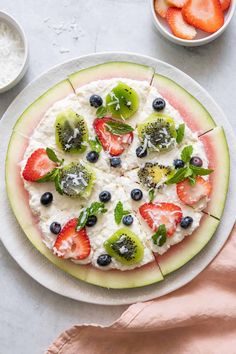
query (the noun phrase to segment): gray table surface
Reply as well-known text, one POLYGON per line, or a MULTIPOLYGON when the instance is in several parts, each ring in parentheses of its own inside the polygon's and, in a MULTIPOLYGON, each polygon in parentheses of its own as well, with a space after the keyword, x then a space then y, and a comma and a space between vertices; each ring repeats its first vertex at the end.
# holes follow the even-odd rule
MULTIPOLYGON (((165 40, 154 30, 149 10, 149 0, 139 0, 33 0, 1 0, 0 9, 13 15, 22 25, 25 30, 29 43, 30 51, 30 64, 29 69, 23 80, 12 90, 0 96, 0 117, 19 92, 35 77, 52 66, 77 56, 102 51, 129 51, 149 55, 170 63, 187 73, 202 85, 222 107, 236 132, 235 108, 236 76, 236 20, 235 16, 226 32, 217 40, 209 45, 197 48, 185 48, 174 45, 165 40)), ((0 253, 0 288, 1 292, 0 303, 0 354, 41 354, 56 336, 63 330, 75 324, 86 323, 108 324, 115 320, 125 310, 126 306, 110 307, 91 305, 74 301, 55 294, 41 286, 23 272, 1 244, 0 253)))

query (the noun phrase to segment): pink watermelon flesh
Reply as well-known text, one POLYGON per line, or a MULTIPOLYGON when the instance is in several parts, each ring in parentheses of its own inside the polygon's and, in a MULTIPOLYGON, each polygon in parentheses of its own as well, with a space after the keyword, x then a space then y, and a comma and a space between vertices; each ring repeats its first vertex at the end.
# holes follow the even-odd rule
POLYGON ((33 216, 32 212, 29 206, 29 199, 28 194, 24 187, 23 181, 20 174, 20 163, 23 158, 25 150, 28 145, 28 139, 17 132, 13 132, 9 145, 6 162, 6 184, 8 196, 12 209, 22 229, 30 241, 38 250, 42 254, 59 268, 79 279, 98 286, 117 289, 139 287, 155 283, 164 280, 156 261, 136 269, 128 271, 110 270, 112 271, 102 271, 90 265, 87 266, 74 264, 73 262, 60 259, 52 254, 42 241, 41 237, 41 233, 38 227, 38 222, 37 217, 33 216))
POLYGON ((210 175, 210 180, 212 187, 212 189, 209 202, 208 201, 207 207, 204 211, 217 218, 220 219, 222 216, 225 204, 228 188, 230 169, 230 163, 229 152, 227 142, 224 131, 222 127, 216 127, 216 128, 200 137, 205 149, 209 163, 209 167, 215 171, 210 175))
POLYGON ((156 259, 164 276, 178 269, 184 265, 200 252, 207 244, 214 234, 219 224, 219 221, 212 217, 206 214, 204 214, 201 220, 199 228, 191 235, 187 236, 184 240, 177 244, 171 247, 167 252, 162 255, 156 255, 156 259))
POLYGON ((77 91, 80 87, 89 83, 93 81, 110 79, 115 78, 123 78, 136 80, 143 81, 148 81, 150 84, 154 74, 154 68, 134 63, 128 62, 108 62, 95 66, 84 69, 70 75, 69 79, 75 91, 77 91))
POLYGON ((200 135, 212 129, 216 126, 213 119, 209 113, 200 102, 187 91, 182 87, 175 82, 170 79, 166 77, 161 75, 155 74, 152 85, 157 88, 160 94, 179 112, 183 119, 191 130, 198 133, 200 135))
POLYGON ((51 88, 42 95, 31 104, 23 113, 19 118, 14 126, 13 130, 18 132, 22 134, 27 137, 31 136, 35 128, 41 120, 48 109, 56 102, 63 99, 69 95, 74 93, 74 91, 69 81, 70 80, 64 80, 51 88))

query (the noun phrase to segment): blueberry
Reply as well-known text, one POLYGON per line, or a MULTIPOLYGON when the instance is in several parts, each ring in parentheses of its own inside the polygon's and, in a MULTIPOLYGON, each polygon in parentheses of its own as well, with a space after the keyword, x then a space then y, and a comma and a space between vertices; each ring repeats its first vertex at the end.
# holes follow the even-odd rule
POLYGON ((95 225, 97 222, 97 217, 94 215, 92 215, 88 217, 86 224, 87 227, 91 227, 95 225))
POLYGON ((105 203, 110 201, 111 199, 111 193, 108 191, 102 191, 99 195, 99 199, 100 201, 105 203))
POLYGON ((41 196, 40 200, 41 204, 46 206, 52 203, 53 199, 53 194, 50 192, 46 192, 41 196))
POLYGON ((136 153, 137 157, 142 158, 147 156, 147 149, 143 149, 143 148, 144 147, 140 146, 136 149, 136 153))
POLYGON ((154 110, 156 111, 160 111, 164 109, 166 105, 165 100, 161 98, 156 98, 153 102, 153 104, 152 105, 154 110))
POLYGON ((100 266, 106 266, 110 264, 112 259, 111 260, 111 256, 107 254, 104 254, 100 255, 97 259, 97 264, 100 266))
POLYGON ((102 106, 103 102, 103 99, 98 95, 95 94, 91 96, 89 100, 91 106, 97 108, 101 106, 102 106))
POLYGON ((89 162, 94 163, 96 163, 99 157, 99 153, 98 153, 95 151, 90 151, 86 156, 86 158, 89 162))
POLYGON ((193 218, 189 216, 185 216, 187 217, 183 217, 181 221, 180 226, 184 229, 188 229, 186 228, 190 227, 193 222, 193 218))
POLYGON ((131 198, 135 201, 140 201, 142 199, 143 195, 142 191, 141 190, 136 188, 135 190, 134 188, 131 192, 131 198))
POLYGON ((53 222, 50 226, 50 230, 53 234, 57 234, 56 235, 60 233, 61 229, 61 224, 57 222, 53 222))
POLYGON ((129 226, 133 223, 133 219, 132 215, 127 215, 123 217, 122 221, 124 225, 129 226))
POLYGON ((174 165, 175 169, 183 168, 185 165, 184 161, 180 159, 176 159, 175 161, 174 159, 174 165))
POLYGON ((110 160, 110 166, 116 168, 116 167, 120 167, 121 165, 121 159, 118 157, 112 157, 110 160))
POLYGON ((198 167, 202 167, 203 163, 202 159, 196 156, 193 156, 190 160, 190 164, 192 164, 194 166, 198 167))

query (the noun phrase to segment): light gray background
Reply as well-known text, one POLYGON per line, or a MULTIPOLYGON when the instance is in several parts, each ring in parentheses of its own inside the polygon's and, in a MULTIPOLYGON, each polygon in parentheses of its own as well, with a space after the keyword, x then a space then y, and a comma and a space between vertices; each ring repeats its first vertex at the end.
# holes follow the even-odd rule
MULTIPOLYGON (((37 76, 54 65, 77 56, 93 52, 114 50, 138 52, 156 57, 178 67, 198 81, 205 88, 222 107, 236 131, 235 110, 236 106, 234 101, 236 86, 236 35, 236 21, 234 17, 229 28, 218 40, 207 46, 192 49, 179 47, 171 44, 156 34, 151 21, 148 0, 33 0, 1 0, 0 9, 8 12, 19 20, 25 30, 30 45, 30 67, 25 77, 16 88, 7 93, 0 95, 0 116, 25 85, 37 76)), ((21 270, 3 247, 0 248, 0 289, 1 293, 0 302, 0 354, 35 354, 42 353, 54 338, 63 330, 76 323, 96 323, 107 324, 114 320, 121 314, 125 307, 107 307, 84 304, 67 299, 53 293, 39 285, 21 270)))

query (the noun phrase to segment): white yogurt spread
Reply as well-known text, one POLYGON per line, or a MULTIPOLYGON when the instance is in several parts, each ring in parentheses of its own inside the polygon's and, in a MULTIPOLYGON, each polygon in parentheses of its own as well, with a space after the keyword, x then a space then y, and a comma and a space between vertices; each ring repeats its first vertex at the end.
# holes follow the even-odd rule
POLYGON ((20 36, 14 28, 7 23, 2 21, 0 24, 0 88, 4 87, 13 80, 18 74, 20 70, 23 63, 24 57, 24 47, 23 42, 20 36))
MULTIPOLYGON (((208 200, 201 200, 196 209, 184 205, 178 198, 175 185, 166 185, 156 193, 154 202, 168 202, 173 203, 181 207, 184 216, 190 216, 194 219, 192 225, 186 230, 178 226, 173 236, 167 238, 167 242, 161 247, 154 245, 151 238, 153 232, 139 214, 138 208, 142 204, 149 201, 148 192, 140 183, 137 174, 138 169, 148 162, 172 166, 175 159, 180 157, 182 149, 187 145, 193 145, 193 154, 199 156, 203 161, 203 167, 208 168, 208 161, 202 144, 194 133, 187 126, 184 139, 180 146, 175 146, 172 150, 158 153, 154 152, 149 153, 147 157, 141 159, 136 156, 135 150, 141 144, 135 130, 133 142, 121 156, 122 162, 122 168, 110 168, 108 153, 102 151, 96 164, 90 164, 95 171, 96 179, 91 195, 88 199, 67 197, 56 192, 52 182, 38 184, 24 181, 25 187, 29 193, 29 203, 33 213, 39 217, 39 225, 42 231, 42 238, 47 247, 52 249, 56 238, 50 231, 50 224, 54 221, 60 222, 62 226, 71 219, 78 216, 82 208, 88 206, 95 201, 99 201, 99 193, 104 190, 110 191, 112 198, 110 202, 106 203, 107 213, 98 216, 98 222, 92 227, 86 229, 91 243, 91 252, 88 258, 77 262, 81 264, 91 263, 98 268, 97 257, 105 252, 104 241, 120 228, 124 227, 123 223, 116 225, 114 218, 114 210, 118 201, 122 201, 124 208, 131 211, 134 221, 129 228, 138 236, 144 247, 144 256, 141 262, 133 266, 126 266, 112 258, 112 262, 102 270, 113 268, 124 270, 142 266, 154 260, 153 252, 163 254, 173 245, 181 241, 198 227, 202 216, 201 211, 208 200), (40 204, 40 196, 47 191, 53 193, 53 203, 47 207, 40 204), (143 189, 143 199, 139 202, 133 201, 130 196, 130 191, 135 188, 143 189)), ((127 122, 135 128, 137 124, 143 121, 153 112, 152 103, 155 97, 161 97, 156 88, 150 87, 148 82, 123 79, 112 79, 96 81, 81 87, 76 95, 73 94, 55 104, 48 110, 31 137, 21 165, 23 171, 28 158, 32 152, 39 148, 48 146, 56 150, 59 157, 65 159, 65 164, 72 161, 77 162, 82 160, 86 162, 86 152, 78 155, 61 152, 56 145, 54 123, 57 115, 69 108, 82 115, 87 123, 90 137, 94 137, 93 122, 97 110, 89 105, 89 97, 93 94, 98 94, 105 100, 106 96, 117 83, 121 81, 131 86, 138 93, 140 101, 139 110, 127 122)), ((181 115, 167 102, 163 113, 175 119, 176 127, 183 122, 181 115)))

